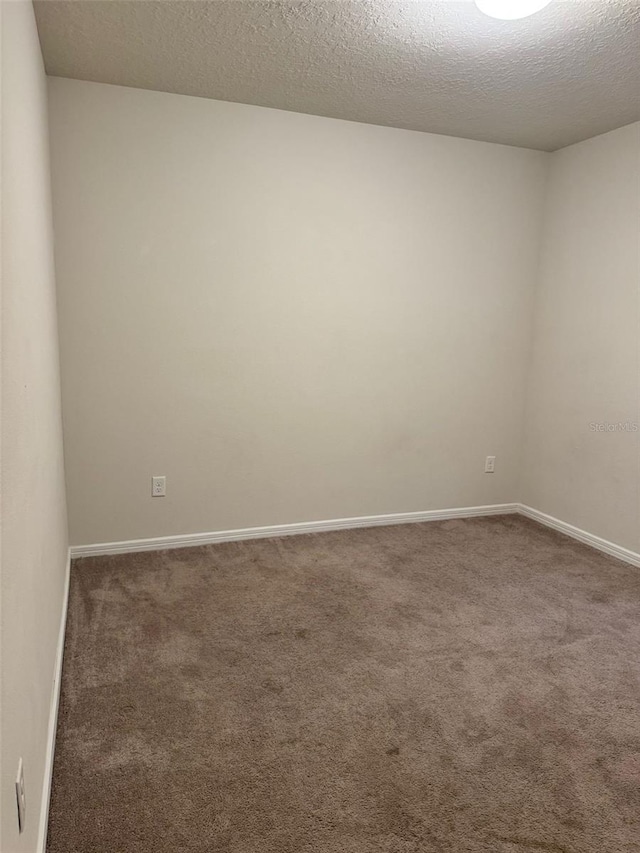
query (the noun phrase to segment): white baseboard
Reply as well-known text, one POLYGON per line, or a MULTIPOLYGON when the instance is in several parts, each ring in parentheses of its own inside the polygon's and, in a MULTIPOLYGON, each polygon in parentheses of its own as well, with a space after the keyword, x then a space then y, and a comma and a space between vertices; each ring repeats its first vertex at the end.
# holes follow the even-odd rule
POLYGON ((640 567, 640 554, 590 533, 526 505, 517 502, 491 505, 412 512, 316 521, 171 536, 74 546, 70 548, 71 558, 121 554, 170 549, 261 538, 271 538, 311 533, 368 527, 517 513, 527 517, 621 560, 640 567))
POLYGON ((66 624, 69 594, 71 549, 69 549, 66 566, 62 608, 56 653, 47 738, 47 743, 38 837, 37 853, 45 853, 46 849, 48 822, 52 783, 55 746, 61 688, 62 668, 64 649, 66 624))
POLYGON ((640 554, 597 536, 526 505, 518 504, 517 511, 521 514, 546 526, 554 529, 596 549, 640 568, 640 554))
POLYGON ((382 526, 513 513, 518 512, 518 503, 492 505, 370 516, 306 522, 203 533, 151 538, 89 545, 71 546, 71 558, 91 556, 120 554, 188 547, 225 542, 263 538, 271 538, 319 532, 325 532, 375 526, 382 526))

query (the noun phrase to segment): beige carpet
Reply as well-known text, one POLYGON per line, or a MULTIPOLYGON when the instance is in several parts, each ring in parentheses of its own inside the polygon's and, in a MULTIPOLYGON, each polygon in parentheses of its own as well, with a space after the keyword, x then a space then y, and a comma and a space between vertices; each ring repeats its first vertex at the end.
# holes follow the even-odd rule
POLYGON ((49 853, 375 853, 639 853, 640 842, 640 571, 514 515, 329 533, 74 562, 48 844, 49 853))

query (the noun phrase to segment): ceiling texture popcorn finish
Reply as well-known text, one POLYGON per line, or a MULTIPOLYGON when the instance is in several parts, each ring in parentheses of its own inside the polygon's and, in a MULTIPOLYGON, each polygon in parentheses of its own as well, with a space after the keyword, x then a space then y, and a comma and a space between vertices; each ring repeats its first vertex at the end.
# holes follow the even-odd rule
POLYGON ((269 2, 265 0, 159 0, 39 0, 35 5, 47 74, 250 104, 551 151, 640 119, 640 0, 556 0, 534 16, 513 22, 487 18, 471 0, 410 2, 403 0, 361 0, 269 2))

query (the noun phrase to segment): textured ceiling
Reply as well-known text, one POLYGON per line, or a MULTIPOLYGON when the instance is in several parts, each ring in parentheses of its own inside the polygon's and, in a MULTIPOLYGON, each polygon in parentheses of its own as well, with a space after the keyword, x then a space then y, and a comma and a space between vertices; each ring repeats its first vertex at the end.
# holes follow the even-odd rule
POLYGON ((548 150, 552 150, 640 119, 640 0, 556 0, 535 16, 518 21, 496 21, 481 14, 470 0, 339 0, 330 3, 323 0, 212 0, 41 0, 34 5, 48 74, 266 106, 314 114, 548 150))

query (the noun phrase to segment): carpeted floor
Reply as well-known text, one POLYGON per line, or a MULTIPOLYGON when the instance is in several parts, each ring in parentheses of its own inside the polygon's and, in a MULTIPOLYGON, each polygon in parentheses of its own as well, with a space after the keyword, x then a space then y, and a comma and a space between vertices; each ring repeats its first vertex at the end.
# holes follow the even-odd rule
POLYGON ((414 853, 626 853, 640 851, 640 571, 517 516, 504 516, 329 533, 124 556, 81 559, 73 567, 48 847, 50 853, 414 853))

